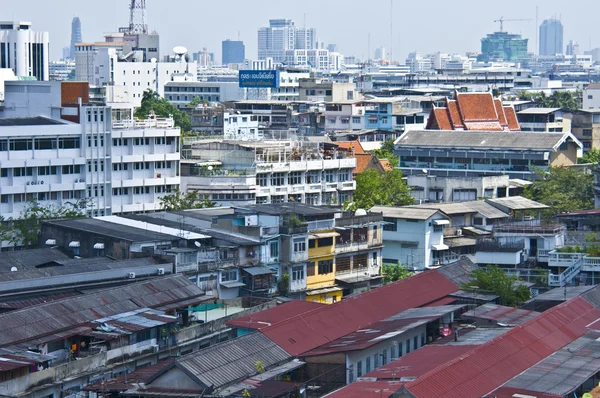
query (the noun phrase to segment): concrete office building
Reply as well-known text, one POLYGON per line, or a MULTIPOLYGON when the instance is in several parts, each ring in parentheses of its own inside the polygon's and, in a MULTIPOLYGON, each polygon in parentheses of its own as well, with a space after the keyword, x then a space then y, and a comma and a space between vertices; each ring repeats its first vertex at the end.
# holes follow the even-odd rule
POLYGON ((316 30, 313 28, 302 28, 296 27, 293 21, 288 19, 273 19, 269 21, 269 27, 262 27, 258 29, 258 56, 259 60, 264 60, 271 57, 275 63, 280 63, 285 61, 286 53, 287 50, 309 50, 317 48, 316 41, 316 30))
POLYGON ((240 64, 244 62, 245 58, 245 47, 243 41, 232 41, 228 39, 222 42, 222 65, 236 64, 240 64))
POLYGON ((544 20, 539 29, 539 39, 540 37, 539 52, 539 56, 550 56, 563 53, 563 26, 559 19, 549 19, 548 20, 544 20))
POLYGON ((49 76, 49 32, 36 32, 31 30, 31 22, 7 21, 0 21, 0 68, 11 68, 17 76, 22 77, 28 76, 34 77, 38 80, 48 80, 49 76))

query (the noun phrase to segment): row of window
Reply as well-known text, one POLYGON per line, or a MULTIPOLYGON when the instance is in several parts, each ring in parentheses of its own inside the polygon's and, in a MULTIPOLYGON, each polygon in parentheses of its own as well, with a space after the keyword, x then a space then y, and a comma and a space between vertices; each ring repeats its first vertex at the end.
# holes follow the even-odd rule
POLYGON ((344 170, 340 171, 336 170, 326 170, 322 172, 318 171, 305 173, 298 171, 299 172, 281 173, 273 173, 269 176, 268 174, 258 174, 256 178, 257 185, 264 187, 269 186, 269 181, 271 186, 299 185, 308 184, 316 184, 324 181, 328 183, 337 182, 345 182, 351 180, 351 170, 344 170))
POLYGON ((319 275, 323 275, 333 273, 333 260, 323 260, 316 262, 318 263, 312 262, 307 263, 307 276, 315 276, 315 271, 319 275))
POLYGON ((51 138, 9 139, 0 140, 0 151, 12 151, 41 150, 64 149, 78 149, 81 145, 79 137, 66 137, 56 138, 51 138))
POLYGON ((144 194, 157 193, 171 193, 175 188, 171 185, 164 186, 156 186, 152 187, 148 186, 142 187, 137 187, 127 188, 129 187, 121 188, 113 188, 112 193, 113 191, 113 196, 123 196, 128 195, 132 193, 136 195, 144 194))
MULTIPOLYGON (((117 139, 113 139, 113 146, 128 146, 131 139, 132 144, 136 146, 146 145, 146 146, 150 145, 152 138, 134 138, 130 139, 126 138, 121 138, 117 139)), ((172 145, 176 137, 157 137, 153 139, 155 145, 172 145)))
POLYGON ((77 199, 81 199, 85 197, 83 191, 63 191, 61 192, 48 192, 11 194, 0 195, 0 203, 19 203, 33 201, 45 201, 50 200, 52 201, 61 199, 64 200, 77 199))
POLYGON ((170 161, 157 161, 157 162, 144 162, 122 163, 117 163, 113 164, 113 171, 126 171, 130 169, 135 170, 149 170, 153 163, 154 163, 154 169, 171 169, 174 162, 170 161))
POLYGON ((0 168, 0 177, 19 177, 34 176, 34 174, 38 176, 54 175, 58 175, 60 170, 63 175, 74 174, 81 174, 81 165, 67 165, 65 166, 52 166, 32 167, 6 168, 0 168))
POLYGON ((182 92, 203 93, 219 93, 220 91, 220 87, 189 87, 169 86, 167 85, 165 88, 165 93, 178 92, 182 92))

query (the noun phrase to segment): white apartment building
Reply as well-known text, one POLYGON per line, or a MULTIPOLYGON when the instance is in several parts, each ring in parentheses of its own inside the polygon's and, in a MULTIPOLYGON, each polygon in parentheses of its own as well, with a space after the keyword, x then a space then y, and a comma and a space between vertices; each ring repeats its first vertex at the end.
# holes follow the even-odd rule
POLYGON ((277 88, 271 88, 270 99, 274 100, 289 101, 294 101, 299 99, 300 95, 300 79, 306 79, 310 78, 310 72, 296 72, 280 71, 280 86, 277 88))
POLYGON ((94 74, 94 86, 112 86, 123 87, 129 95, 129 101, 136 107, 140 106, 144 91, 151 89, 163 97, 165 84, 169 82, 192 82, 197 80, 197 64, 193 62, 186 62, 183 56, 181 61, 173 62, 130 62, 122 59, 121 52, 114 48, 103 48, 98 51, 95 61, 94 74))
POLYGON ((298 28, 291 19, 273 19, 269 21, 269 27, 262 27, 258 29, 258 56, 259 60, 264 60, 271 57, 276 64, 285 61, 285 54, 286 50, 302 49, 313 49, 317 48, 316 37, 316 30, 313 28, 298 28))
POLYGON ((13 70, 16 75, 20 77, 29 76, 34 77, 39 81, 49 80, 49 32, 36 32, 31 30, 31 22, 9 21, 0 21, 0 68, 9 68, 13 70))
POLYGON ((259 125, 258 116, 254 115, 241 115, 239 114, 231 115, 225 111, 223 118, 223 124, 224 140, 231 140, 256 141, 264 139, 262 133, 259 129, 259 125))
POLYGON ((95 81, 95 67, 101 65, 105 67, 106 63, 97 63, 97 59, 100 49, 107 49, 111 48, 119 51, 130 52, 132 47, 122 40, 113 41, 107 36, 105 42, 84 42, 75 44, 76 51, 75 54, 75 81, 86 81, 91 85, 99 86, 101 84, 95 81))
POLYGON ((325 149, 319 144, 297 141, 216 141, 199 140, 186 143, 185 156, 187 160, 186 168, 182 172, 182 186, 185 191, 195 190, 222 205, 230 205, 254 203, 260 204, 298 202, 314 205, 339 204, 351 199, 356 186, 352 178, 352 172, 356 164, 356 159, 347 154, 325 149))
POLYGON ((586 110, 591 110, 589 109, 595 110, 600 109, 600 83, 590 83, 583 91, 583 109, 586 110))
POLYGON ((22 118, 42 116, 48 118, 59 120, 61 116, 61 83, 53 81, 28 81, 14 80, 14 81, 4 81, 5 96, 3 105, 0 109, 0 118, 22 118))
POLYGON ((164 97, 179 108, 185 108, 193 99, 197 97, 201 100, 212 102, 220 102, 245 100, 246 89, 240 88, 238 82, 215 82, 193 81, 170 81, 165 84, 164 89, 164 97))

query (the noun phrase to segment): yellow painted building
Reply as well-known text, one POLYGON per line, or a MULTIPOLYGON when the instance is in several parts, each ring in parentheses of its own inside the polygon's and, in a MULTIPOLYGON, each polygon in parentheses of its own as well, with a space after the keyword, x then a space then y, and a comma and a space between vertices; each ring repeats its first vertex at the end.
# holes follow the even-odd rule
POLYGON ((335 237, 340 235, 332 230, 312 232, 309 237, 308 262, 307 269, 307 283, 306 300, 327 304, 331 304, 341 300, 343 292, 341 288, 337 287, 335 281, 335 237))

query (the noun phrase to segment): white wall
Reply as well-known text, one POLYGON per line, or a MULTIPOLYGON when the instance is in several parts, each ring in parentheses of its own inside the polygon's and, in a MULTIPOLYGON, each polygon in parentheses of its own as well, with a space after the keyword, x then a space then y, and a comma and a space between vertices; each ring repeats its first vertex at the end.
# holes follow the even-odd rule
POLYGON ((487 252, 477 251, 475 257, 476 255, 476 263, 481 266, 492 265, 502 265, 515 266, 521 263, 521 251, 515 252, 487 252))
POLYGON ((596 109, 600 109, 600 88, 589 88, 584 90, 583 95, 583 110, 596 109))

